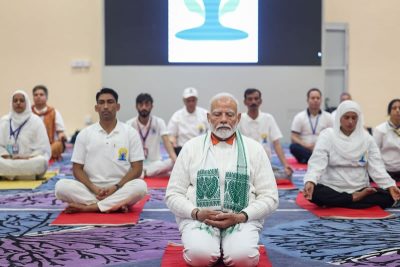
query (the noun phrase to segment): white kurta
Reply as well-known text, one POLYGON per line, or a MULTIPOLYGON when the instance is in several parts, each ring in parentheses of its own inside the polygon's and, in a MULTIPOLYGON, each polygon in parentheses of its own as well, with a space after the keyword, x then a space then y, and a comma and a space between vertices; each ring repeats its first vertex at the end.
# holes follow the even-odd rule
POLYGON ((365 135, 368 140, 368 148, 365 154, 357 160, 349 161, 337 153, 333 147, 333 142, 331 136, 328 131, 333 131, 333 129, 326 129, 320 134, 312 155, 308 163, 308 169, 304 179, 304 183, 310 181, 316 184, 320 183, 333 189, 340 192, 352 193, 370 185, 369 176, 382 188, 387 188, 395 185, 395 181, 387 174, 377 146, 375 142, 371 136, 365 135))
POLYGON ((295 115, 291 127, 291 131, 300 134, 301 139, 308 144, 315 144, 317 140, 318 136, 323 129, 329 128, 333 126, 333 120, 331 114, 327 112, 323 111, 316 116, 310 115, 310 118, 308 115, 307 110, 304 110, 295 115), (315 131, 312 131, 314 127, 315 131))
MULTIPOLYGON (((171 159, 162 160, 161 152, 161 148, 162 136, 168 136, 168 131, 164 120, 156 116, 151 116, 147 125, 142 125, 139 121, 137 116, 125 122, 129 125, 136 129, 141 136, 142 142, 144 141, 144 148, 147 152, 147 156, 144 162, 144 167, 147 176, 154 176, 166 174, 172 169, 173 164, 171 159)), ((146 151, 145 154, 146 157, 146 151)))
MULTIPOLYGON (((205 138, 205 134, 191 140, 184 146, 174 166, 169 182, 166 193, 166 203, 169 208, 176 216, 178 223, 186 219, 191 219, 191 212, 196 206, 196 182, 198 170, 202 168, 202 154, 205 138)), ((278 193, 275 180, 270 163, 266 154, 261 145, 252 139, 242 136, 248 162, 248 167, 250 171, 249 184, 249 203, 247 207, 243 209, 248 215, 249 221, 256 220, 263 222, 264 218, 275 210, 278 205, 278 193)), ((223 142, 211 147, 215 157, 219 171, 221 192, 223 194, 223 189, 225 173, 230 163, 237 162, 236 139, 232 146, 223 142)), ((221 207, 223 202, 223 195, 221 197, 221 207)))
MULTIPOLYGON (((32 156, 32 158, 27 160, 18 160, 4 159, 0 157, 0 175, 7 176, 17 176, 38 175, 42 175, 46 170, 48 165, 47 163, 51 154, 51 150, 45 127, 41 119, 37 115, 32 114, 26 124, 21 129, 17 141, 19 152, 18 154, 26 156, 32 156)), ((8 114, 0 120, 0 155, 8 155, 7 144, 14 142, 14 138, 10 136, 10 120, 8 114)), ((12 127, 14 131, 17 127, 13 123, 12 127)))
POLYGON ((251 138, 255 140, 261 144, 264 148, 268 156, 271 160, 272 150, 271 146, 273 142, 281 138, 282 138, 282 134, 274 118, 271 114, 267 113, 260 112, 257 118, 253 119, 246 113, 241 113, 241 119, 238 126, 239 129, 242 134, 251 138))
POLYGON ((373 132, 374 138, 380 150, 386 169, 391 172, 396 172, 400 171, 400 138, 393 130, 389 125, 388 122, 384 122, 376 127, 373 132))
POLYGON ((177 145, 182 146, 189 140, 194 137, 198 136, 205 133, 209 128, 207 117, 207 110, 203 108, 197 106, 193 113, 188 113, 186 106, 174 113, 168 123, 168 130, 169 134, 177 138, 177 145))

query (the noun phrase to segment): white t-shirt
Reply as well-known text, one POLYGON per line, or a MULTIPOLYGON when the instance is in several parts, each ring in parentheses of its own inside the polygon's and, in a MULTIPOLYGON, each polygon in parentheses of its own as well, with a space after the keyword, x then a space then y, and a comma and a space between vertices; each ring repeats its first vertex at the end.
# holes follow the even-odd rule
POLYGON ((380 150, 386 169, 391 172, 395 172, 400 171, 400 138, 393 130, 388 123, 389 122, 384 122, 376 127, 373 132, 373 136, 380 150))
POLYGON ((259 112, 258 118, 253 119, 246 113, 241 113, 241 119, 238 126, 239 130, 242 134, 251 138, 259 142, 264 148, 268 156, 271 160, 271 147, 273 142, 281 138, 282 138, 282 134, 274 118, 271 114, 267 113, 259 112))
POLYGON ((168 130, 169 134, 177 138, 177 146, 183 146, 186 142, 192 138, 200 135, 205 133, 209 128, 207 117, 207 110, 198 106, 193 113, 189 113, 185 106, 183 108, 175 112, 172 116, 168 124, 168 130))
POLYGON ((307 144, 315 144, 317 140, 319 133, 324 129, 328 128, 333 127, 333 122, 331 114, 325 111, 322 111, 314 117, 311 113, 309 116, 308 110, 304 110, 295 115, 291 127, 291 131, 300 134, 300 138, 307 144))
POLYGON ((137 116, 125 122, 129 125, 135 128, 138 132, 142 142, 144 141, 144 145, 143 147, 146 160, 151 161, 157 161, 162 159, 160 151, 160 144, 162 140, 161 136, 168 135, 168 132, 164 120, 160 118, 155 116, 151 116, 147 125, 142 125, 139 121, 137 116))
POLYGON ((72 162, 84 165, 84 170, 94 184, 101 186, 108 186, 116 183, 128 172, 131 167, 131 162, 140 161, 144 159, 143 151, 139 135, 135 129, 124 123, 118 121, 116 126, 109 135, 101 126, 98 122, 82 130, 78 135, 75 144, 71 160, 72 162))

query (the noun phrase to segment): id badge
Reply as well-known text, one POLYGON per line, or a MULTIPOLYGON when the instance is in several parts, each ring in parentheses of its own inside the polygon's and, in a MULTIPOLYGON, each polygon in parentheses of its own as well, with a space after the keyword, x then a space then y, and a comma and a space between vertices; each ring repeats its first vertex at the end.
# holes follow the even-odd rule
POLYGON ((19 145, 16 143, 12 145, 12 154, 15 155, 19 154, 19 145))
POLYGON ((145 159, 147 159, 148 155, 148 148, 144 147, 143 150, 145 159))
POLYGON ((13 155, 13 145, 11 144, 7 144, 6 147, 6 149, 9 155, 13 155))

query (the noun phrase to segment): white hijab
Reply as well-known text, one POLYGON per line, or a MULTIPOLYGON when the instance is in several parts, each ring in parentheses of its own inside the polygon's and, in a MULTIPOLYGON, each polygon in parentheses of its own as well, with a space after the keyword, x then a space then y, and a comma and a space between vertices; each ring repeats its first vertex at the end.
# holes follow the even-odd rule
POLYGON ((333 148, 342 156, 347 159, 352 160, 359 160, 363 154, 364 155, 368 148, 368 134, 363 127, 364 121, 360 106, 356 102, 349 100, 344 101, 338 106, 337 111, 335 118, 333 130, 333 148), (350 135, 351 136, 346 136, 340 129, 340 120, 343 115, 348 112, 354 112, 357 114, 358 118, 357 124, 354 130, 350 135))
POLYGON ((11 106, 9 116, 11 119, 14 125, 18 127, 20 125, 27 119, 32 115, 31 104, 30 100, 27 93, 21 90, 18 90, 14 92, 11 97, 11 106), (26 106, 25 110, 21 113, 17 113, 13 108, 13 97, 17 94, 21 94, 24 96, 26 104, 26 106))

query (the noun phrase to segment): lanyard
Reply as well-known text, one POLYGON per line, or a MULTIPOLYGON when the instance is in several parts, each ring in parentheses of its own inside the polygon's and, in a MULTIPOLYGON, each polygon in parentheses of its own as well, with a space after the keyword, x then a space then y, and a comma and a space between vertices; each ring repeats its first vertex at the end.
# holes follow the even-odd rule
POLYGON ((150 132, 151 128, 152 118, 150 118, 150 122, 147 124, 149 125, 146 132, 145 131, 144 135, 139 124, 139 119, 137 119, 137 125, 138 129, 142 142, 143 148, 145 147, 145 143, 148 136, 150 132))
POLYGON ((13 130, 12 127, 12 122, 11 117, 9 123, 10 127, 9 126, 10 134, 10 138, 13 137, 16 143, 19 136, 20 132, 24 125, 28 122, 29 118, 24 121, 17 129, 13 130))
POLYGON ((318 114, 316 120, 315 125, 312 124, 311 115, 309 111, 307 109, 308 115, 308 117, 310 125, 312 132, 313 135, 317 134, 316 133, 317 126, 319 121, 320 114, 318 114))

